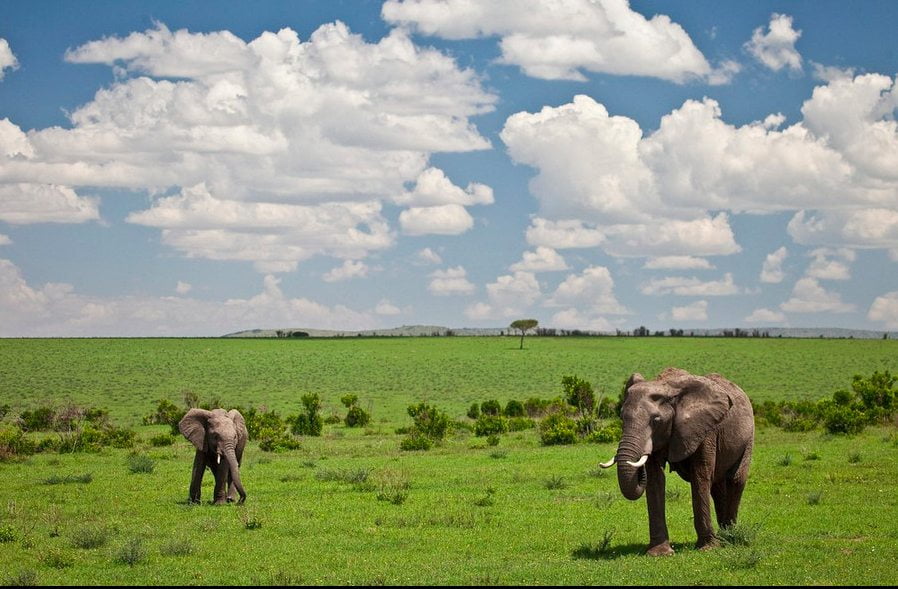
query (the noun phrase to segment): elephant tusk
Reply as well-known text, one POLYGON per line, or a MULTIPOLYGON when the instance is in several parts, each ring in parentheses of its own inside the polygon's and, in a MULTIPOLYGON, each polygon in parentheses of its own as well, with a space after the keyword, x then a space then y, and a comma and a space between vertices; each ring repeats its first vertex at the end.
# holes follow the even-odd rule
POLYGON ((627 461, 627 464, 634 467, 641 467, 645 464, 648 459, 648 454, 645 454, 636 462, 627 461))
POLYGON ((614 455, 609 461, 605 462, 599 464, 601 468, 608 468, 612 466, 616 463, 617 459, 614 455))
POLYGON ((221 455, 222 454, 218 453, 216 455, 217 461, 216 459, 216 464, 220 465, 221 455))

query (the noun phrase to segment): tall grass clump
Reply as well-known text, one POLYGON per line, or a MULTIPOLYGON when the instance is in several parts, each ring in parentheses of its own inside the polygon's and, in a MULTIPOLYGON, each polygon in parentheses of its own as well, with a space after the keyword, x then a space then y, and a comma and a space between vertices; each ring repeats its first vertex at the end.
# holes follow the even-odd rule
POLYGON ((115 561, 132 567, 146 560, 148 552, 141 538, 136 537, 130 539, 116 551, 115 561))

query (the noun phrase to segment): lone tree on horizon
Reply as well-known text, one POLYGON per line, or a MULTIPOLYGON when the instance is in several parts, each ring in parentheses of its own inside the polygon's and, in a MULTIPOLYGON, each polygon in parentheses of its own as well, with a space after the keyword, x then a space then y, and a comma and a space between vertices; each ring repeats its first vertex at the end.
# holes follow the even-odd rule
POLYGON ((539 322, 535 319, 520 319, 512 322, 509 326, 513 329, 519 330, 521 334, 520 349, 523 349, 523 345, 524 337, 526 332, 537 327, 539 322))

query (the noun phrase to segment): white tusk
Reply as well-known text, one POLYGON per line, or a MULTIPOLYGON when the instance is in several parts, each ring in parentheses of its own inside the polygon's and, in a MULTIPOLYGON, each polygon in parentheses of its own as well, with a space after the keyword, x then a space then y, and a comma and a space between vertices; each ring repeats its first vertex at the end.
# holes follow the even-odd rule
POLYGON ((600 467, 603 468, 608 468, 612 466, 616 463, 617 459, 614 455, 609 461, 602 463, 600 463, 600 467))
POLYGON ((627 461, 627 464, 634 467, 641 467, 645 464, 648 459, 648 454, 644 454, 638 461, 634 463, 634 462, 627 461))
POLYGON ((218 453, 216 454, 217 460, 216 464, 220 464, 220 461, 221 457, 220 453, 218 453))

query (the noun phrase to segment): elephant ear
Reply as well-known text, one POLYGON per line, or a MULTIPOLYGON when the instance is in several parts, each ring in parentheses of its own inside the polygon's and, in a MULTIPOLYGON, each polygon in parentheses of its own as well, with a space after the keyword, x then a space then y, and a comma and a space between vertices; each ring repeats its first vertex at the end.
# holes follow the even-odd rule
POLYGON ((248 434, 244 419, 241 413, 237 409, 233 409, 228 411, 227 415, 234 423, 238 436, 238 440, 246 441, 248 434))
POLYGON ((668 461, 672 463, 681 461, 693 454, 711 431, 723 420, 733 403, 727 391, 711 380, 686 373, 677 375, 668 384, 680 392, 674 396, 676 408, 668 454, 668 461))
POLYGON ((179 431, 200 451, 205 451, 205 437, 208 421, 211 416, 211 412, 203 409, 194 408, 189 410, 185 416, 179 421, 179 431))

